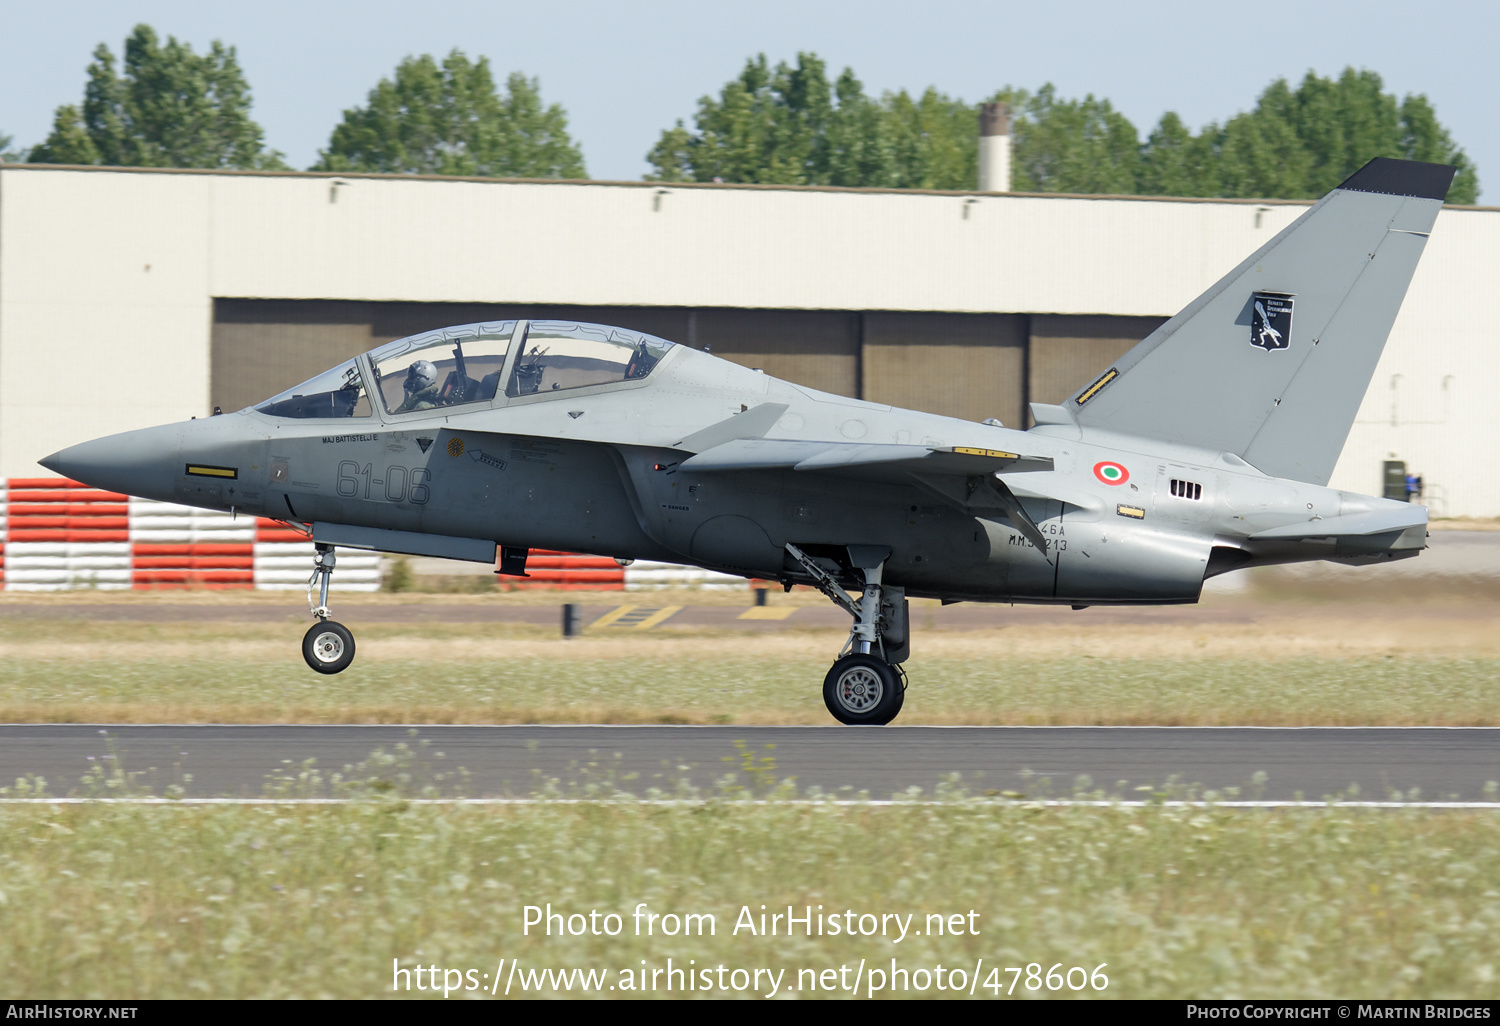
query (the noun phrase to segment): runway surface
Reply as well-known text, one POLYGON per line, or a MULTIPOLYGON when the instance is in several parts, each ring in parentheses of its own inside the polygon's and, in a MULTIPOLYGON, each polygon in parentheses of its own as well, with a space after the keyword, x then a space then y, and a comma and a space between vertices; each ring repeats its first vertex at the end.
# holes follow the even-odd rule
POLYGON ((259 797, 266 793, 268 776, 313 758, 324 773, 336 772, 404 741, 414 747, 432 774, 468 770, 467 784, 444 792, 470 797, 531 796, 550 778, 566 793, 591 781, 608 782, 639 796, 653 787, 671 791, 681 779, 708 790, 740 764, 740 749, 775 760, 775 778, 795 776, 798 788, 884 799, 916 786, 928 794, 948 776, 959 773, 970 793, 1003 792, 1066 797, 1081 776, 1114 797, 1133 798, 1170 780, 1217 790, 1238 786, 1242 798, 1317 800, 1358 787, 1361 799, 1488 800, 1485 783, 1500 780, 1500 728, 1328 728, 892 727, 888 728, 782 727, 422 726, 0 725, 0 781, 35 773, 46 778, 51 794, 79 793, 79 779, 93 767, 123 766, 156 794, 175 782, 193 796, 259 797))

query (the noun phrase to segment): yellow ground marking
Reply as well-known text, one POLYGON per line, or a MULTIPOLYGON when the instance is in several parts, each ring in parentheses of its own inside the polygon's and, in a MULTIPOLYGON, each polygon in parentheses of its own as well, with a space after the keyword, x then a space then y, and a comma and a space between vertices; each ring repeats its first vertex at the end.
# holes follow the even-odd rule
POLYGON ((645 608, 627 605, 615 608, 592 623, 590 628, 607 627, 640 630, 648 630, 662 623, 685 607, 679 605, 656 608, 645 608))
POLYGON ((664 622, 681 610, 683 606, 665 606, 655 610, 640 610, 649 614, 634 625, 635 629, 645 631, 664 622))
POLYGON ((783 606, 773 607, 766 606, 762 607, 752 607, 739 614, 738 619, 745 620, 769 620, 780 621, 788 618, 799 608, 794 606, 783 606))
POLYGON ((593 627, 605 627, 614 625, 622 617, 634 611, 636 607, 627 605, 617 607, 605 614, 588 626, 593 627))

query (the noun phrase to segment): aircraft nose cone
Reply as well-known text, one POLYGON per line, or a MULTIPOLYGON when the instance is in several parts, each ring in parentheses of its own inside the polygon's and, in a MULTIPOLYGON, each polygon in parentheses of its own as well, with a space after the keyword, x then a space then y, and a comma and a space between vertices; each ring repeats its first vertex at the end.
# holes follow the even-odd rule
POLYGON ((39 460, 40 465, 61 476, 104 490, 170 501, 174 482, 181 472, 181 448, 175 424, 114 435, 74 445, 39 460))

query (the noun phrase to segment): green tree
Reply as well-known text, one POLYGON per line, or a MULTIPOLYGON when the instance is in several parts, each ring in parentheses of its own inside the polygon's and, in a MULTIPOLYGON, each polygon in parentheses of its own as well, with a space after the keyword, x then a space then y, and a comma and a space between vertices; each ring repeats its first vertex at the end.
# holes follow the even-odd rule
POLYGON ((876 186, 891 187, 899 184, 894 167, 896 143, 885 108, 865 94, 862 84, 851 69, 845 68, 834 86, 836 105, 829 124, 825 166, 819 183, 842 186, 876 186))
POLYGON ((944 95, 931 86, 917 99, 913 99, 904 91, 883 96, 881 105, 893 151, 893 167, 888 184, 896 187, 963 190, 976 188, 978 175, 977 106, 944 95))
POLYGON ((432 56, 408 57, 397 67, 394 79, 384 79, 369 93, 367 106, 347 110, 313 170, 385 172, 514 177, 584 178, 586 174, 580 150, 568 135, 566 113, 560 105, 543 106, 538 81, 517 73, 510 74, 504 96, 498 92, 486 57, 472 62, 457 48, 439 65, 432 56))
MULTIPOLYGON (((772 70, 763 54, 748 61, 738 77, 725 85, 717 99, 705 95, 699 100, 694 132, 689 132, 680 122, 664 133, 647 157, 655 170, 650 179, 666 181, 722 181, 779 184, 822 183, 828 169, 833 92, 828 83, 823 62, 813 54, 799 53, 796 67, 781 63, 772 70)), ((835 127, 833 132, 843 150, 840 162, 846 177, 860 162, 860 149, 870 140, 848 138, 835 127)), ((856 103, 864 94, 854 79, 857 95, 849 98, 856 103)))
POLYGON ((12 136, 0 132, 0 163, 9 162, 13 163, 23 161, 24 155, 21 151, 11 149, 12 136))
POLYGON ((32 162, 158 167, 229 168, 279 168, 284 166, 280 152, 264 149, 262 128, 250 118, 250 91, 233 49, 215 40, 206 54, 198 56, 189 45, 169 36, 163 46, 150 26, 139 24, 125 41, 122 74, 117 74, 114 54, 101 42, 89 64, 83 104, 58 107, 50 135, 29 154, 32 162))
POLYGON ((1476 168, 1439 122, 1426 96, 1415 94, 1400 100, 1384 91, 1379 74, 1346 68, 1336 80, 1309 72, 1294 90, 1283 78, 1268 85, 1253 109, 1229 119, 1224 125, 1209 124, 1195 138, 1188 135, 1175 114, 1167 114, 1142 151, 1141 190, 1146 193, 1257 198, 1312 198, 1321 196, 1374 157, 1383 156, 1456 165, 1458 171, 1449 194, 1450 203, 1475 203, 1479 191, 1476 168))
POLYGON ((1476 167, 1464 151, 1456 145, 1447 129, 1437 121, 1436 114, 1426 96, 1422 94, 1409 94, 1402 100, 1399 110, 1401 130, 1400 153, 1408 159, 1456 165, 1458 169, 1447 202, 1458 204, 1474 204, 1478 202, 1479 181, 1476 167))
POLYGON ((691 131, 679 122, 663 134, 646 158, 654 167, 650 179, 666 181, 704 181, 894 187, 971 188, 977 173, 976 108, 930 89, 915 99, 904 91, 872 100, 850 68, 830 84, 825 63, 813 53, 799 53, 795 66, 782 62, 772 68, 763 54, 747 61, 739 76, 723 86, 718 97, 702 96, 691 131))
POLYGON ((1211 140, 1204 136, 1194 136, 1176 113, 1168 111, 1163 116, 1142 147, 1137 189, 1140 194, 1175 196, 1216 195, 1219 189, 1219 177, 1211 140))
MULTIPOLYGON (((1062 99, 1050 83, 1033 94, 1007 87, 989 98, 1009 105, 1012 112, 1012 187, 1018 191, 1286 198, 1320 197, 1376 155, 1454 164, 1460 168, 1449 197, 1455 203, 1474 203, 1478 188, 1476 172, 1421 94, 1401 99, 1383 92, 1379 75, 1350 68, 1334 81, 1309 73, 1295 90, 1283 79, 1269 85, 1252 110, 1193 134, 1174 111, 1166 113, 1142 144, 1132 123, 1103 98, 1062 99)), ((970 189, 977 185, 977 107, 929 88, 917 98, 903 91, 872 100, 849 68, 830 86, 824 63, 813 53, 799 53, 795 64, 770 65, 763 54, 753 59, 714 97, 701 97, 692 130, 679 123, 663 133, 647 157, 655 180, 970 189)))
POLYGON ((1060 100, 1050 82, 1033 95, 1019 97, 1021 103, 1012 106, 1013 163, 1012 188, 1017 191, 1121 194, 1136 193, 1140 161, 1140 147, 1136 128, 1105 99, 1095 99, 1091 93, 1082 100, 1060 100))

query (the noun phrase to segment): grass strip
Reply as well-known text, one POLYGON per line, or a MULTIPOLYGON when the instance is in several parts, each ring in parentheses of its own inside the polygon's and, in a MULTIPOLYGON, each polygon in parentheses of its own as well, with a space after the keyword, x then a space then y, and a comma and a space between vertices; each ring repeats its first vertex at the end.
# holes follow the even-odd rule
MULTIPOLYGON (((790 652, 713 658, 701 653, 637 648, 611 656, 603 647, 581 657, 558 645, 554 654, 444 661, 440 658, 363 660, 336 677, 317 676, 299 663, 181 657, 123 661, 0 657, 0 722, 613 723, 823 724, 828 720, 819 691, 827 659, 790 652)), ((902 715, 902 724, 1129 725, 1417 725, 1484 726, 1500 724, 1500 659, 1424 657, 1251 659, 1108 659, 1077 656, 1000 660, 926 657, 907 664, 912 683, 902 715)))
MULTIPOLYGON (((334 807, 0 806, 0 952, 12 992, 38 998, 391 997, 394 967, 435 966, 491 974, 502 957, 531 970, 596 969, 617 985, 624 971, 687 965, 778 970, 797 996, 835 996, 797 973, 856 966, 953 967, 1107 966, 1107 997, 1500 998, 1494 937, 1500 933, 1500 817, 1490 813, 1326 809, 1062 808, 971 800, 951 791, 937 804, 874 807, 741 802, 728 791, 706 801, 669 807, 622 804, 438 807, 381 799, 334 807), (912 929, 929 926, 928 914, 960 915, 978 934, 885 936, 755 936, 732 929, 746 906, 759 924, 760 908, 913 915, 912 929), (522 934, 524 907, 550 904, 555 912, 622 916, 620 936, 522 934), (657 914, 712 913, 714 936, 635 936, 631 914, 640 902, 657 914)), ((1015 997, 1100 996, 1091 991, 1027 991, 1023 980, 1015 997)))

